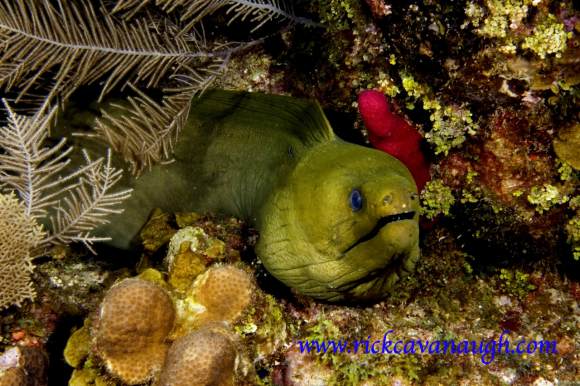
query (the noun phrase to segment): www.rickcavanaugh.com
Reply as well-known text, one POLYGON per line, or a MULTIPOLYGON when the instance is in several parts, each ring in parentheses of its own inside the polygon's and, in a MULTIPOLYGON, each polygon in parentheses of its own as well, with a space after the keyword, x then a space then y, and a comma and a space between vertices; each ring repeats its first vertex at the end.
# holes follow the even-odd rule
POLYGON ((487 365, 493 362, 497 355, 552 354, 558 354, 556 347, 557 343, 555 340, 526 340, 521 338, 511 342, 508 337, 509 331, 503 331, 499 339, 463 340, 457 342, 453 339, 424 340, 418 339, 395 339, 394 330, 388 330, 381 339, 371 340, 370 336, 366 339, 347 340, 337 339, 330 339, 320 340, 316 339, 306 340, 297 340, 301 353, 312 353, 321 355, 345 353, 366 354, 389 354, 402 355, 418 354, 441 355, 445 354, 466 355, 479 355, 483 364, 487 365))

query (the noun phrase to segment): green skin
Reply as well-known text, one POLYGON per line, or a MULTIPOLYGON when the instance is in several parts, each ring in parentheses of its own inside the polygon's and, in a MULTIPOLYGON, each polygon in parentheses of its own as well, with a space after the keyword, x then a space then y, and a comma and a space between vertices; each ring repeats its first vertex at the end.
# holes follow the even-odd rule
POLYGON ((344 142, 335 136, 319 105, 313 102, 278 96, 218 91, 209 91, 193 102, 189 119, 176 144, 173 164, 156 166, 137 179, 125 180, 135 191, 123 205, 125 213, 111 217, 111 223, 98 230, 100 234, 112 237, 112 246, 128 248, 154 207, 168 211, 209 211, 226 213, 246 219, 261 232, 255 252, 269 272, 282 282, 303 294, 328 301, 377 299, 385 296, 402 275, 412 271, 420 253, 418 243, 418 202, 416 186, 410 172, 399 161, 383 152, 344 142), (363 195, 363 208, 355 212, 349 205, 349 194, 357 188, 363 195))

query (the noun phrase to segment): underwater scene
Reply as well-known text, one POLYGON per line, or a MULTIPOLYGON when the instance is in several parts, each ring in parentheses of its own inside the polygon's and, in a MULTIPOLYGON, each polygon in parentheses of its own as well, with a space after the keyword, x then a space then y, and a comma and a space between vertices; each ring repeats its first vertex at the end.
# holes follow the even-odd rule
POLYGON ((0 386, 235 386, 574 385, 580 383, 580 3, 574 0, 0 0, 0 386))

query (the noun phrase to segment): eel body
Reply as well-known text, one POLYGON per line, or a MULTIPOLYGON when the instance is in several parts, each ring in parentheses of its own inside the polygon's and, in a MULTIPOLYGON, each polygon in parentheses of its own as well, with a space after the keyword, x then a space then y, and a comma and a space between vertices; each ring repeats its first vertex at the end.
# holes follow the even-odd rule
POLYGON ((255 251, 268 271, 282 282, 303 294, 328 301, 374 299, 385 296, 401 276, 411 271, 419 257, 418 234, 418 205, 417 190, 412 176, 405 166, 394 158, 380 151, 345 142, 335 136, 319 105, 315 102, 280 96, 208 90, 203 96, 193 101, 189 118, 177 141, 174 155, 175 161, 166 165, 159 165, 128 183, 134 190, 132 196, 123 204, 124 212, 111 217, 111 222, 98 231, 112 238, 112 246, 128 248, 154 207, 170 212, 185 211, 206 211, 226 213, 246 219, 261 232, 255 251))

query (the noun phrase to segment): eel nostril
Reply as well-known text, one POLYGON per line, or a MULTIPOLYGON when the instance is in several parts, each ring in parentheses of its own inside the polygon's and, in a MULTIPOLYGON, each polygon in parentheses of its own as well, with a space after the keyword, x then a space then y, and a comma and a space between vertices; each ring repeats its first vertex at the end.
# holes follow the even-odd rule
POLYGON ((392 194, 388 194, 384 196, 383 201, 383 205, 388 205, 393 202, 393 198, 392 194))
POLYGON ((418 199, 418 194, 414 192, 412 194, 411 192, 410 198, 413 202, 414 201, 418 199))

